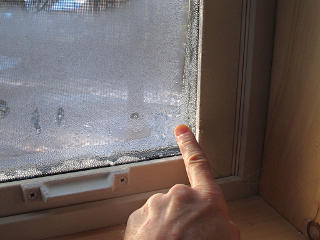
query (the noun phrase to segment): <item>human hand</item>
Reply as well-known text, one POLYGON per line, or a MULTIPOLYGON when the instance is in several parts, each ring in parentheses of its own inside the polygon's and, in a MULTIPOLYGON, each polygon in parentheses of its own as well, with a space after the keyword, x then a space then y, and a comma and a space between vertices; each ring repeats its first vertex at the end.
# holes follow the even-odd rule
POLYGON ((131 214, 128 220, 124 240, 211 240, 240 240, 240 232, 234 223, 229 219, 227 206, 222 191, 215 181, 209 165, 209 162, 205 155, 202 151, 190 129, 184 125, 179 125, 175 131, 176 139, 183 157, 187 173, 191 187, 179 184, 172 187, 167 194, 163 194, 159 193, 152 196, 148 199, 145 205, 131 214))

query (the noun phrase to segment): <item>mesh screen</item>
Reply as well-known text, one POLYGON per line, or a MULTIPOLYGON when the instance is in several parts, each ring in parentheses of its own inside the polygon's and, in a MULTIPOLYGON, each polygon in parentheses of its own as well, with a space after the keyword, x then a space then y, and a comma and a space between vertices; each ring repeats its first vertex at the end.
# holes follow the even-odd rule
POLYGON ((0 182, 27 178, 153 159, 180 154, 173 135, 174 127, 181 122, 195 127, 196 90, 197 86, 199 6, 198 0, 109 0, 0 0, 0 173, 0 182))

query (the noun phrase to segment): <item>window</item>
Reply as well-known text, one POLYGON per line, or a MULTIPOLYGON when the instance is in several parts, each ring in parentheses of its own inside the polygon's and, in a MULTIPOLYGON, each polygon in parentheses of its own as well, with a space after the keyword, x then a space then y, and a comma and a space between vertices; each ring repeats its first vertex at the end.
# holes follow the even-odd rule
MULTIPOLYGON (((15 130, 5 138, 1 137, 1 163, 0 205, 5 207, 0 208, 0 235, 9 238, 41 238, 122 223, 132 211, 142 205, 148 196, 160 191, 164 192, 176 183, 188 183, 182 159, 178 154, 171 131, 177 123, 186 122, 192 125, 204 150, 213 161, 213 170, 227 198, 232 199, 247 196, 257 191, 257 181, 264 127, 264 111, 267 100, 267 87, 272 45, 272 23, 274 6, 272 1, 238 0, 208 0, 203 1, 191 0, 162 1, 148 0, 106 1, 61 1, 55 1, 1 1, 1 33, 12 30, 7 23, 15 24, 18 29, 24 32, 19 38, 30 35, 30 20, 36 27, 31 29, 37 43, 13 41, 14 47, 6 47, 0 43, 0 115, 1 133, 23 125, 35 143, 53 147, 51 136, 58 136, 62 143, 70 143, 70 138, 77 128, 84 136, 78 136, 67 154, 59 150, 45 159, 43 150, 33 153, 47 168, 42 165, 43 169, 15 175, 14 171, 22 169, 20 164, 16 169, 8 171, 8 166, 13 166, 14 161, 4 164, 9 152, 12 158, 26 153, 11 147, 18 147, 13 135, 22 133, 15 130), (28 97, 28 92, 12 92, 25 87, 20 84, 28 76, 38 84, 42 76, 57 77, 56 82, 45 80, 33 96, 40 104, 28 97), (30 54, 19 55, 22 49, 27 52, 60 54, 52 45, 57 43, 62 49, 63 59, 33 57, 30 61, 38 64, 24 64, 22 58, 30 58, 30 54), (102 136, 121 132, 120 136, 115 136, 117 154, 108 156, 106 148, 98 148, 102 136), (69 161, 55 172, 51 172, 52 156, 69 161), (113 105, 115 114, 106 115, 107 110, 101 102, 113 105), (81 157, 88 153, 96 158, 89 162, 81 162, 81 157), (18 98, 22 105, 32 101, 30 110, 14 103, 18 98), (120 81, 104 81, 107 73, 109 79, 118 75, 120 81), (16 21, 12 11, 19 11, 20 25, 16 21), (4 91, 4 78, 12 82, 4 91), (29 71, 27 75, 19 74, 18 68, 29 71), (104 63, 107 51, 113 58, 104 63), (50 29, 46 26, 57 22, 56 28, 50 29), (117 31, 122 23, 125 30, 121 33, 117 31), (60 34, 63 29, 68 30, 66 35, 60 34), (46 66, 42 72, 37 72, 41 66, 46 66), (41 34, 36 34, 39 29, 46 30, 41 34), (57 42, 47 43, 51 37, 57 42), (26 20, 21 21, 21 10, 26 20), (76 98, 70 98, 70 93, 76 94, 76 98), (105 36, 108 29, 113 34, 105 36), (126 82, 127 77, 136 80, 126 82), (103 21, 109 17, 114 21, 103 21), (110 159, 99 159, 103 155, 110 159), (108 164, 98 165, 105 160, 108 164), (115 162, 108 162, 114 156, 115 162), (70 81, 64 82, 66 75, 70 81), (47 94, 40 96, 45 89, 47 94), (22 124, 14 125, 15 120, 22 124), (144 141, 151 137, 153 141, 144 141), (177 26, 170 26, 178 21, 177 26), (72 154, 78 157, 69 158, 72 154), (21 115, 28 116, 24 120, 21 115), (48 174, 43 176, 45 170, 48 174)), ((2 33, 0 41, 12 44, 2 33)))
POLYGON ((10 181, 86 169, 109 166, 163 157, 178 155, 179 153, 173 134, 173 129, 178 123, 186 122, 195 128, 195 113, 197 78, 198 35, 199 3, 194 0, 190 9, 188 0, 161 1, 153 0, 98 1, 86 0, 27 0, 15 1, 9 0, 1 2, 1 44, 0 69, 1 123, 0 128, 2 135, 0 142, 1 156, 0 182, 10 181))

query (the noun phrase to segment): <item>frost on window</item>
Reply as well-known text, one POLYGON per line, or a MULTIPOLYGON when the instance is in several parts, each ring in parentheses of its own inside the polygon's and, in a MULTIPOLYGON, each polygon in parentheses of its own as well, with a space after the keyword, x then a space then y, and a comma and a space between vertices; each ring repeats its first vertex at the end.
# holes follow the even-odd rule
POLYGON ((185 123, 195 127, 195 115, 198 61, 199 0, 0 0, 0 182, 9 181, 64 172, 159 158, 180 154, 172 132, 178 123, 185 123))

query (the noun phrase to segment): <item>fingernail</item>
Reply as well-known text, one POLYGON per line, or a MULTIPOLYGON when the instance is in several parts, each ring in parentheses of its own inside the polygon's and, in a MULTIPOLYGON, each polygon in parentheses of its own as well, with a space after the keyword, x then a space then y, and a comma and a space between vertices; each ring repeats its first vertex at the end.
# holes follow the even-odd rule
POLYGON ((187 125, 182 124, 178 126, 177 126, 175 130, 175 135, 178 137, 190 131, 189 127, 185 126, 187 125))

